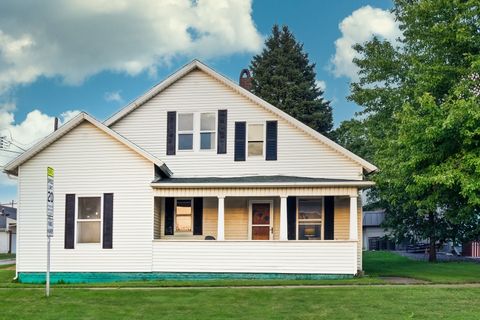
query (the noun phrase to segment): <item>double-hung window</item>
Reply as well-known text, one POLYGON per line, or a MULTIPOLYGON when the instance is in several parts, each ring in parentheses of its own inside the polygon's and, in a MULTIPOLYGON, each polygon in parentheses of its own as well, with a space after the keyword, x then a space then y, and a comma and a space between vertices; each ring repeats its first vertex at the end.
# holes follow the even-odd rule
POLYGON ((256 156, 263 156, 264 148, 264 124, 248 124, 248 155, 249 157, 256 156))
POLYGON ((192 199, 176 199, 175 218, 175 233, 192 233, 193 216, 192 199))
POLYGON ((216 128, 216 117, 215 113, 200 113, 200 150, 210 150, 215 149, 215 138, 216 134, 215 130, 216 128))
POLYGON ((77 243, 100 243, 101 235, 102 207, 101 202, 101 197, 78 197, 77 236, 77 243))
POLYGON ((178 150, 193 150, 194 132, 194 113, 180 113, 178 116, 178 150))
POLYGON ((322 226, 323 206, 323 202, 322 198, 308 198, 304 199, 300 198, 298 201, 298 240, 322 240, 322 226))

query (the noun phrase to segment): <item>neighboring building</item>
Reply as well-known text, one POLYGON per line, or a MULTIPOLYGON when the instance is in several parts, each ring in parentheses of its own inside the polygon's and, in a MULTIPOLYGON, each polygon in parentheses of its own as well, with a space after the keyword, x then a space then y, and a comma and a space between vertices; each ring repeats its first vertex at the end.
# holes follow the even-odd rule
POLYGON ((395 249, 394 242, 388 239, 388 232, 381 225, 385 218, 385 210, 377 210, 373 211, 363 211, 363 250, 391 250, 395 249))
POLYGON ((480 241, 472 241, 467 243, 462 246, 462 255, 464 256, 476 258, 480 258, 480 241))
POLYGON ((17 214, 16 216, 17 209, 13 207, 6 206, 0 205, 0 253, 16 253, 16 222, 17 214))
POLYGON ((49 166, 55 169, 54 236, 52 240, 52 281, 97 281, 135 279, 256 277, 321 278, 351 277, 362 269, 362 204, 358 194, 361 189, 373 186, 372 182, 363 180, 363 175, 376 170, 374 166, 204 65, 196 59, 102 123, 83 112, 4 167, 5 171, 18 177, 19 184, 17 273, 21 282, 39 282, 44 280, 46 245, 46 171, 49 166))

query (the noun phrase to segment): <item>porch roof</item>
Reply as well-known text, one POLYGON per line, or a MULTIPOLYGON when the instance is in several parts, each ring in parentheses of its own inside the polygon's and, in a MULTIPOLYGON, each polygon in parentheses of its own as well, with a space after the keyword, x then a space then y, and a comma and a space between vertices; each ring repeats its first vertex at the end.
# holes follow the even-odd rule
POLYGON ((375 184, 371 181, 336 179, 308 177, 277 175, 263 176, 257 175, 255 176, 221 177, 185 177, 157 179, 152 182, 152 187, 173 187, 186 188, 190 187, 194 188, 203 187, 260 187, 264 186, 273 187, 304 186, 325 186, 332 187, 337 186, 342 187, 351 186, 367 188, 375 184))

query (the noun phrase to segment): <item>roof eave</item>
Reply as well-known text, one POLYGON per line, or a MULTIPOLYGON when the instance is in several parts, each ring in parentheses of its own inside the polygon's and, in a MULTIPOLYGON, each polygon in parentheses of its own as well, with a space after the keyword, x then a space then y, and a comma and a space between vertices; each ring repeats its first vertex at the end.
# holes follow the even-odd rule
POLYGON ((362 189, 371 187, 376 184, 372 181, 348 181, 346 182, 273 182, 242 183, 229 182, 227 183, 184 183, 152 182, 151 185, 154 188, 189 188, 187 189, 196 188, 221 188, 226 187, 251 188, 274 187, 357 187, 362 189))

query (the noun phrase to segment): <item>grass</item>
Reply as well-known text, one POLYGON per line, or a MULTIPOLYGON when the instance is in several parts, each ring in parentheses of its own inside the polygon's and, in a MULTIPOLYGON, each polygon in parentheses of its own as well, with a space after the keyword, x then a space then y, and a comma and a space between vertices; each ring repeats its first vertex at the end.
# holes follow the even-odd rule
POLYGON ((378 286, 365 286, 365 284, 385 284, 379 276, 397 276, 418 278, 437 283, 463 283, 480 281, 480 264, 466 263, 444 263, 430 264, 426 262, 412 260, 386 252, 369 252, 364 254, 364 264, 367 277, 341 280, 233 280, 211 281, 155 281, 96 284, 97 289, 91 289, 92 284, 76 285, 57 285, 52 287, 52 296, 48 299, 44 297, 43 285, 36 286, 13 283, 14 269, 10 266, 0 266, 0 319, 175 319, 341 319, 478 319, 480 312, 480 287, 435 287, 420 285, 378 286), (175 289, 147 288, 151 286, 185 286, 192 285, 209 287, 213 286, 286 285, 292 284, 358 284, 354 286, 317 288, 206 288, 175 289), (138 288, 120 289, 126 286, 138 288))
POLYGON ((15 259, 15 254, 4 253, 0 253, 0 260, 4 260, 15 259))
POLYGON ((417 261, 389 252, 380 252, 364 252, 364 268, 366 273, 372 277, 387 276, 391 276, 406 277, 424 280, 434 283, 480 283, 480 263, 468 262, 443 262, 431 263, 424 261, 417 261))
POLYGON ((216 289, 144 290, 121 290, 115 289, 99 290, 77 289, 54 289, 50 298, 45 298, 41 289, 22 290, 0 289, 0 319, 183 319, 354 319, 477 319, 480 312, 480 288, 463 288, 459 289, 400 286, 392 287, 360 287, 327 288, 240 289, 236 288, 216 289))

